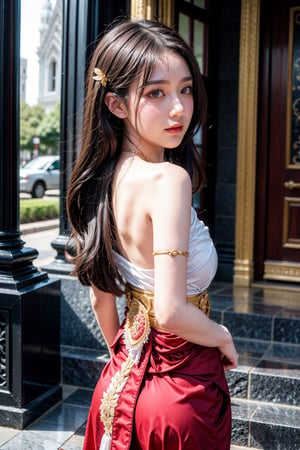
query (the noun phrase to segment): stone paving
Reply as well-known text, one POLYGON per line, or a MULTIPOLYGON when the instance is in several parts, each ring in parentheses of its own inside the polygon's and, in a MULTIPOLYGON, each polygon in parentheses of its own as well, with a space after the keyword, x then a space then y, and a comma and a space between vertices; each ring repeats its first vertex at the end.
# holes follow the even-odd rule
POLYGON ((63 401, 54 407, 35 422, 22 431, 4 427, 0 427, 0 449, 13 450, 77 450, 82 449, 85 426, 92 394, 92 390, 79 389, 72 386, 63 386, 63 401))

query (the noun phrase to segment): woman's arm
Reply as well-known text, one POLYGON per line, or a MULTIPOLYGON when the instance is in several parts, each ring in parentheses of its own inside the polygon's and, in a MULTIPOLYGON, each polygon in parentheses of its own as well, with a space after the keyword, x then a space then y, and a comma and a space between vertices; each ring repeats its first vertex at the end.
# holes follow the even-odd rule
POLYGON ((110 352, 110 345, 112 344, 120 325, 119 318, 116 306, 115 295, 101 291, 96 286, 92 285, 90 289, 90 297, 91 303, 97 322, 102 333, 109 350, 110 352))
MULTIPOLYGON (((186 268, 187 264, 186 257, 180 256, 159 255, 154 257, 155 277, 155 299, 154 304, 155 312, 158 322, 166 329, 193 343, 210 347, 218 347, 224 357, 224 368, 229 369, 237 366, 237 355, 231 335, 227 328, 212 321, 196 307, 186 300, 186 268)), ((187 173, 181 168, 177 166, 166 165, 164 170, 154 182, 153 194, 150 206, 150 211, 153 227, 153 243, 154 251, 176 248, 184 251, 188 250, 191 210, 192 192, 190 179, 187 173)))

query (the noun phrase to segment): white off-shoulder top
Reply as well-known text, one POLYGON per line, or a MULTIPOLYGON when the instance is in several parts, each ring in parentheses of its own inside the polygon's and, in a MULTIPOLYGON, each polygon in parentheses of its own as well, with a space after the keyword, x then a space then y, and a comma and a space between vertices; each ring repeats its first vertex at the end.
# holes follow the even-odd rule
MULTIPOLYGON (((187 259, 187 295, 193 295, 203 291, 210 285, 215 275, 217 268, 217 255, 215 247, 209 233, 208 227, 204 225, 202 221, 198 219, 195 209, 191 207, 191 218, 189 242, 189 255, 187 259)), ((120 273, 127 282, 138 288, 150 291, 154 291, 154 269, 143 269, 130 262, 117 252, 114 252, 115 259, 120 273)))

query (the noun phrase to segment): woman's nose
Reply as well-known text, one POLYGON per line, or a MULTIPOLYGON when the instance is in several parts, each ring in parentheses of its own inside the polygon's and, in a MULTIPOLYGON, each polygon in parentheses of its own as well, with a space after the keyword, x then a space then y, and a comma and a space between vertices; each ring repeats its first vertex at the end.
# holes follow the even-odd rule
POLYGON ((170 117, 178 117, 182 116, 183 112, 184 112, 184 108, 183 104, 179 98, 178 97, 174 99, 173 99, 170 110, 169 115, 170 113, 170 117))

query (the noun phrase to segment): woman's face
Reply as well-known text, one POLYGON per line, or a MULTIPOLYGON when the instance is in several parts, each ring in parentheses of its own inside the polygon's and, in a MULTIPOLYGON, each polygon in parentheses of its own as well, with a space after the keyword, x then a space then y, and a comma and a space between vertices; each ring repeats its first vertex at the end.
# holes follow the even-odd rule
POLYGON ((139 80, 133 83, 129 90, 127 109, 127 116, 124 121, 127 137, 143 151, 151 151, 176 148, 181 142, 189 126, 193 113, 194 104, 193 95, 193 85, 191 73, 184 59, 175 53, 167 52, 159 58, 154 67, 151 75, 145 86, 141 86, 141 81, 139 80), (140 89, 144 89, 140 99, 140 89))

